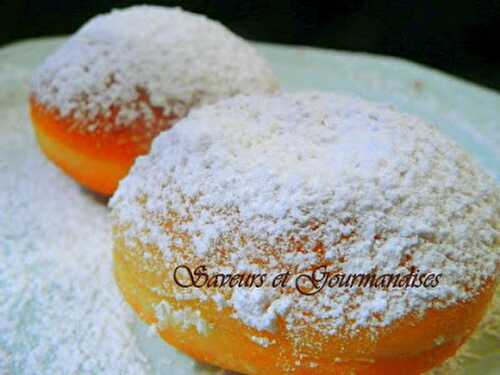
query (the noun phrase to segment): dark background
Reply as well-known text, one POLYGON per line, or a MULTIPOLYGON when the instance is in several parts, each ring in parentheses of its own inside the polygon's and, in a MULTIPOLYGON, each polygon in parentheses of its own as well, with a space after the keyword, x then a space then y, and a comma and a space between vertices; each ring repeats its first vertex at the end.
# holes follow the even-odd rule
POLYGON ((434 67, 490 87, 500 90, 500 1, 442 1, 405 1, 345 0, 339 1, 223 0, 161 1, 121 1, 101 0, 79 1, 51 0, 0 0, 0 46, 24 38, 72 33, 83 23, 95 14, 139 3, 161 4, 171 6, 178 5, 187 10, 204 14, 223 23, 234 32, 248 39, 278 43, 305 45, 399 56, 434 67))

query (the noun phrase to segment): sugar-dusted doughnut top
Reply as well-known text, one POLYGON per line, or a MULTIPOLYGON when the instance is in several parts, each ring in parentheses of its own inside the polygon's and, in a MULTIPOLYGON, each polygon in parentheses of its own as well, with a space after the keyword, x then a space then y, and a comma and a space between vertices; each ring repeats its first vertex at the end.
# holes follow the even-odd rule
MULTIPOLYGON (((251 46, 220 24, 205 17, 174 8, 154 6, 135 6, 94 17, 72 36, 36 70, 32 83, 32 91, 37 101, 52 109, 56 109, 62 116, 73 115, 84 120, 91 120, 98 116, 111 116, 113 107, 119 109, 115 122, 121 126, 127 126, 139 117, 147 121, 153 118, 153 111, 157 108, 162 109, 164 116, 182 117, 190 108, 238 94, 261 94, 276 91, 278 84, 270 68, 251 46)), ((86 121, 90 127, 95 126, 92 122, 86 121)))
MULTIPOLYGON (((260 330, 273 329, 277 317, 282 316, 291 331, 305 322, 323 333, 335 333, 340 327, 383 327, 411 312, 421 312, 430 307, 443 307, 474 297, 486 279, 495 278, 499 257, 494 248, 498 243, 500 202, 498 186, 465 152, 431 126, 411 116, 399 113, 389 107, 328 93, 304 93, 268 97, 240 96, 194 111, 171 131, 163 133, 155 140, 150 154, 137 160, 129 176, 122 181, 111 202, 114 224, 123 228, 125 237, 158 246, 168 264, 206 264, 211 271, 280 273, 290 270, 293 274, 328 262, 344 273, 403 273, 413 266, 423 272, 442 273, 441 283, 435 288, 327 288, 309 298, 285 288, 236 289, 223 292, 223 302, 234 309, 236 318, 260 330)), ((220 295, 204 289, 196 291, 220 301, 220 295)), ((185 298, 186 290, 178 290, 178 298, 185 298)))

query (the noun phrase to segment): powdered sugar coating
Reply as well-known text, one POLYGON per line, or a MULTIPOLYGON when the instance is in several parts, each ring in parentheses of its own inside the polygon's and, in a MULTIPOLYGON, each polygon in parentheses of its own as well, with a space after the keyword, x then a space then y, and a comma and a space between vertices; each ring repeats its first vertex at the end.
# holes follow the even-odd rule
POLYGON ((84 123, 90 132, 100 124, 92 121, 99 115, 109 118, 113 116, 113 108, 120 109, 112 121, 118 126, 126 126, 141 118, 147 123, 154 121, 154 110, 160 109, 164 117, 182 117, 193 107, 214 102, 223 98, 243 93, 263 94, 275 91, 278 85, 270 68, 254 49, 220 24, 205 17, 174 8, 154 6, 136 6, 94 17, 69 39, 36 70, 32 83, 32 92, 37 100, 51 109, 55 109, 63 116, 73 115, 84 123))
MULTIPOLYGON (((237 97, 194 111, 171 132, 161 134, 154 143, 150 154, 137 160, 129 176, 122 181, 111 202, 114 225, 126 228, 123 235, 128 239, 158 246, 169 264, 206 264, 211 271, 256 272, 270 273, 307 270, 324 263, 334 264, 346 273, 399 273, 415 266, 423 272, 443 273, 438 288, 378 289, 332 288, 307 298, 286 288, 252 290, 238 289, 226 291, 225 300, 234 310, 234 317, 259 330, 272 330, 278 315, 284 317, 288 330, 297 332, 313 327, 326 334, 336 334, 340 328, 377 327, 385 326, 411 312, 422 312, 431 307, 444 307, 475 296, 487 279, 496 277, 499 259, 494 247, 498 244, 500 203, 498 186, 460 148, 426 123, 387 107, 352 98, 323 93, 306 93, 270 97, 237 97), (169 236, 164 230, 165 222, 172 226, 169 236)), ((179 289, 177 297, 181 298, 184 292, 179 289)))

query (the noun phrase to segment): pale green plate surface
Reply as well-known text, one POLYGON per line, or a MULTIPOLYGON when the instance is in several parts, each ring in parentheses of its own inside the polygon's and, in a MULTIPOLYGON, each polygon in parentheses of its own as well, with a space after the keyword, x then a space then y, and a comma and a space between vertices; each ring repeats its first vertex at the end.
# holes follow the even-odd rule
MULTIPOLYGON (((483 166, 500 180, 500 96, 496 93, 421 66, 401 60, 364 54, 266 45, 256 45, 261 53, 270 61, 282 84, 283 90, 330 90, 357 95, 368 99, 392 104, 398 109, 418 115, 432 123, 459 143, 479 160, 483 166)), ((17 140, 30 135, 26 130, 16 130, 15 126, 29 128, 29 123, 14 124, 3 118, 12 115, 11 108, 16 107, 20 111, 27 111, 26 102, 29 73, 49 53, 60 43, 62 39, 47 39, 26 42, 0 49, 0 180, 2 169, 10 167, 1 163, 11 159, 19 153, 17 140)), ((132 324, 132 330, 138 335, 137 344, 148 359, 153 373, 172 374, 215 374, 218 370, 199 365, 165 345, 158 338, 148 336, 144 325, 137 321, 132 324)), ((478 355, 478 359, 466 361, 465 374, 500 374, 500 340, 483 334, 479 339, 473 342, 472 351, 478 355)), ((0 372, 12 370, 9 366, 7 355, 2 356, 2 339, 0 331, 0 372)), ((0 299, 12 297, 1 293, 8 293, 10 287, 0 275, 0 299)), ((29 373, 17 365, 15 373, 29 373)), ((90 373, 102 373, 100 369, 90 369, 90 373)), ((15 350, 4 342, 5 350, 15 350)), ((32 140, 25 144, 34 148, 32 140)), ((20 350, 26 350, 27 346, 19 345, 20 350)), ((0 246, 4 246, 1 236, 0 230, 0 246)), ((5 219, 0 211, 0 222, 5 219)), ((22 335, 22 327, 16 327, 22 335)), ((54 289, 46 293, 57 293, 54 289)), ((88 204, 97 204, 90 200, 88 204)))

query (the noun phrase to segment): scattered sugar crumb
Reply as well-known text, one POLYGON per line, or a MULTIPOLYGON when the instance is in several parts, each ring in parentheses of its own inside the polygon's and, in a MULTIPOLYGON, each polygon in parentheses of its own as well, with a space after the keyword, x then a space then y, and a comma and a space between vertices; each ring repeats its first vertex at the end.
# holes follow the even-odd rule
POLYGON ((217 292, 212 295, 212 299, 215 303, 218 311, 220 311, 225 307, 227 306, 227 303, 224 297, 221 293, 220 293, 217 292))
POLYGON ((444 336, 440 336, 434 340, 434 344, 437 346, 438 346, 442 345, 445 341, 446 340, 444 336))
POLYGON ((155 315, 158 321, 155 326, 158 331, 170 325, 180 326, 182 329, 186 330, 192 327, 195 327, 198 333, 206 336, 211 329, 211 327, 201 316, 200 311, 189 308, 186 308, 178 310, 174 309, 169 303, 163 300, 155 306, 155 315))
POLYGON ((270 340, 269 338, 260 336, 251 336, 250 339, 254 342, 261 346, 266 348, 275 342, 273 341, 275 340, 270 340))
POLYGON ((252 288, 248 289, 240 288, 235 288, 230 304, 235 308, 234 316, 238 318, 246 324, 260 331, 268 331, 273 332, 276 327, 277 318, 286 314, 291 304, 291 299, 286 296, 277 299, 272 295, 277 293, 273 290, 258 289, 252 288))

